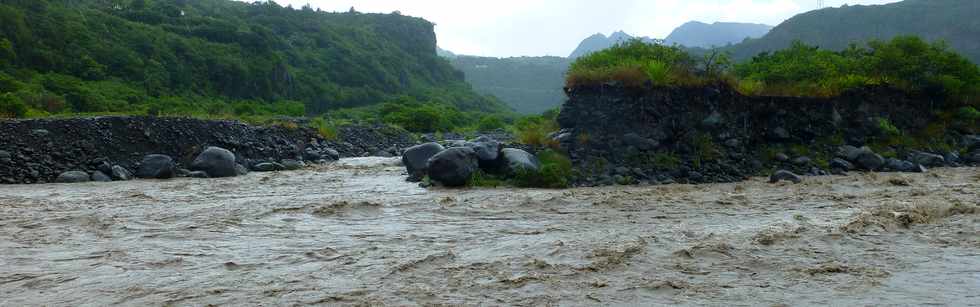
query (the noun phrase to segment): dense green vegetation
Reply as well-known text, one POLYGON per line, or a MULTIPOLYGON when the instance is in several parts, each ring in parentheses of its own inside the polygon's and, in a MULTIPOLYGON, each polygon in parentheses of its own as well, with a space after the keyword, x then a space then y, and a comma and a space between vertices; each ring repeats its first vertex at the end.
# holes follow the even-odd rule
POLYGON ((524 57, 502 58, 465 56, 456 56, 449 59, 453 66, 465 73, 467 81, 481 94, 493 95, 521 114, 539 114, 545 111, 559 106, 565 100, 565 95, 562 89, 563 79, 571 61, 565 58, 555 57, 524 57))
POLYGON ((657 85, 670 85, 685 84, 697 79, 695 74, 698 61, 692 56, 679 47, 645 42, 638 40, 632 40, 579 58, 572 63, 566 78, 566 86, 571 87, 587 85, 595 85, 611 81, 617 81, 629 86, 641 86, 647 82, 651 82, 657 85))
POLYGON ((336 109, 374 106, 406 96, 442 108, 489 113, 509 112, 499 101, 476 94, 447 61, 437 56, 432 24, 422 19, 392 14, 331 13, 280 6, 272 1, 248 3, 226 0, 12 0, 0 2, 0 114, 15 117, 67 114, 111 113, 232 117, 266 115, 298 116, 325 113, 336 109))
POLYGON ((666 46, 633 41, 581 58, 572 64, 567 80, 567 86, 598 84, 610 81, 618 81, 628 86, 640 86, 649 82, 655 85, 687 85, 720 82, 732 83, 743 94, 754 95, 805 96, 826 97, 838 95, 846 90, 870 86, 889 86, 912 92, 945 97, 966 104, 976 104, 980 98, 980 70, 975 64, 953 52, 942 42, 930 44, 917 37, 901 36, 888 41, 871 41, 864 47, 853 45, 842 51, 831 51, 797 42, 787 49, 758 55, 748 61, 732 66, 724 54, 712 54, 699 59, 676 47, 666 46))
POLYGON ((980 9, 980 1, 972 0, 907 0, 884 5, 864 6, 847 6, 823 9, 800 14, 780 24, 762 38, 750 40, 724 49, 732 53, 734 59, 745 60, 767 51, 774 51, 788 48, 797 40, 829 50, 839 51, 847 48, 853 43, 862 44, 871 40, 889 40, 897 36, 916 35, 928 41, 944 40, 949 43, 951 48, 976 63, 980 62, 980 19, 976 16, 980 9))

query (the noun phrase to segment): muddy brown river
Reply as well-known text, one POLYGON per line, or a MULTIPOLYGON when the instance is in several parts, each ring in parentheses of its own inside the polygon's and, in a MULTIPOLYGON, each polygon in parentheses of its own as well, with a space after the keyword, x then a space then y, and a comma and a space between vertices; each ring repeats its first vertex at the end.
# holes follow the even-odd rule
POLYGON ((980 306, 980 168, 936 169, 927 174, 853 174, 848 177, 809 178, 802 184, 769 184, 761 179, 732 184, 584 188, 563 190, 475 189, 424 189, 403 180, 402 170, 389 159, 362 158, 302 171, 283 173, 255 173, 239 178, 102 183, 0 186, 0 306, 153 306, 430 305, 594 306, 599 305, 935 305, 980 306))

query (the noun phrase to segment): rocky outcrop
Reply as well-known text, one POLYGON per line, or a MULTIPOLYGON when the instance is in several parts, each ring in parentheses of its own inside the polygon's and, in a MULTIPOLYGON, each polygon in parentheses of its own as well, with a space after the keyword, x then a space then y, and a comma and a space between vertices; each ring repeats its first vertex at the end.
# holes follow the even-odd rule
POLYGON ((170 156, 159 154, 152 154, 144 157, 140 163, 135 175, 136 177, 144 179, 169 179, 177 176, 178 172, 177 167, 174 161, 170 156))
MULTIPOLYGON (((324 139, 315 129, 307 128, 303 119, 296 119, 299 128, 275 125, 265 126, 250 125, 235 121, 218 121, 183 118, 137 117, 96 117, 90 118, 11 120, 0 120, 0 184, 53 182, 63 172, 75 170, 87 172, 100 171, 116 180, 124 180, 132 177, 121 170, 136 170, 143 157, 150 154, 164 154, 170 156, 178 167, 192 167, 195 158, 209 147, 220 147, 232 152, 238 165, 232 165, 238 175, 260 163, 293 160, 308 162, 329 162, 344 157, 358 157, 384 150, 398 155, 402 149, 417 144, 411 135, 403 130, 384 126, 345 126, 337 128, 337 139, 324 139)), ((226 163, 218 176, 230 175, 226 163)))
MULTIPOLYGON (((669 88, 659 87, 628 88, 614 84, 566 89, 569 100, 564 104, 558 119, 562 130, 556 133, 556 139, 568 154, 581 177, 574 179, 580 185, 610 184, 617 182, 645 182, 654 183, 687 182, 693 183, 740 181, 750 176, 767 175, 765 170, 782 169, 803 175, 819 175, 845 172, 852 169, 873 170, 890 170, 886 157, 863 146, 874 144, 887 136, 881 127, 886 123, 902 131, 921 132, 937 120, 931 115, 947 107, 941 101, 886 88, 870 88, 849 92, 835 98, 747 97, 724 85, 686 88, 682 87, 669 88)), ((938 148, 909 148, 894 146, 889 148, 889 157, 912 163, 914 171, 926 166, 957 165, 943 159, 968 146, 963 136, 972 131, 949 129, 937 140, 959 149, 947 153, 938 148)), ((907 163, 900 163, 907 170, 907 163)))

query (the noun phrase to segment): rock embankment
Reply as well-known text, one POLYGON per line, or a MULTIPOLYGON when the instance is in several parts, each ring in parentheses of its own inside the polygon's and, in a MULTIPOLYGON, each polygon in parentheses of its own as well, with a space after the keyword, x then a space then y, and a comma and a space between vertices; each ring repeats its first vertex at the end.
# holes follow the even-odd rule
POLYGON ((779 170, 805 175, 843 174, 852 170, 920 172, 929 167, 954 166, 980 163, 976 120, 966 122, 936 115, 955 108, 930 97, 908 95, 900 91, 884 88, 871 88, 850 92, 835 98, 759 97, 744 96, 724 85, 693 88, 630 88, 609 84, 601 86, 565 89, 570 99, 563 105, 558 121, 562 129, 553 136, 568 153, 581 177, 575 179, 581 185, 688 182, 692 183, 740 181, 750 176, 769 175, 779 170))
POLYGON ((310 163, 332 161, 340 158, 382 154, 393 156, 415 143, 413 137, 405 131, 387 127, 372 127, 351 126, 339 128, 337 140, 326 140, 314 130, 300 126, 257 126, 234 121, 219 121, 182 118, 144 117, 96 117, 90 118, 13 120, 0 120, 0 183, 4 184, 120 180, 128 180, 134 178, 171 178, 176 176, 215 177, 233 176, 251 170, 265 170, 265 166, 272 165, 272 170, 296 169, 310 163))

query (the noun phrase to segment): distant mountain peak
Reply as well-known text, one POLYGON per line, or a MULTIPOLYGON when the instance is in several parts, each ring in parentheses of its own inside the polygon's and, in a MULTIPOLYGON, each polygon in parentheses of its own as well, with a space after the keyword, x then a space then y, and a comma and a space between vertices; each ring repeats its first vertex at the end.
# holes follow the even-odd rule
POLYGON ((722 46, 741 42, 747 38, 758 38, 763 36, 769 32, 773 27, 768 25, 748 23, 726 22, 715 22, 710 24, 699 21, 689 21, 677 28, 665 39, 665 43, 671 45, 676 44, 691 47, 709 48, 715 46, 722 46))

